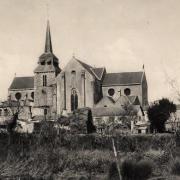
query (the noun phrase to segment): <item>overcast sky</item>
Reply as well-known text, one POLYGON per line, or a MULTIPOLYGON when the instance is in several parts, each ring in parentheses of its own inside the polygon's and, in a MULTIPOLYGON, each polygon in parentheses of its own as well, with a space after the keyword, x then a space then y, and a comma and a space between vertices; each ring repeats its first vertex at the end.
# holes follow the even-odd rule
POLYGON ((0 96, 1 99, 6 98, 8 89, 16 73, 16 76, 29 76, 33 75, 33 71, 37 64, 38 58, 43 52, 44 48, 47 15, 46 4, 49 3, 49 16, 54 54, 60 59, 60 67, 63 68, 71 58, 73 53, 81 60, 93 66, 105 66, 108 72, 137 71, 141 71, 144 63, 149 89, 149 99, 152 101, 165 96, 175 100, 175 93, 171 88, 167 82, 167 77, 178 80, 180 72, 180 0, 48 0, 20 0, 0 0, 0 96))

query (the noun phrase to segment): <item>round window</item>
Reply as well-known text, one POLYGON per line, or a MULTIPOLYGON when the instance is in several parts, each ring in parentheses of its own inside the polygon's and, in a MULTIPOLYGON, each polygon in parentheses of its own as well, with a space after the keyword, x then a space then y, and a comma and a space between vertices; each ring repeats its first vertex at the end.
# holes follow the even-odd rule
POLYGON ((15 94, 15 96, 16 100, 20 100, 21 98, 21 92, 20 94, 19 92, 15 94))
POLYGON ((131 90, 128 88, 127 87, 124 91, 124 94, 127 96, 131 94, 131 90))
POLYGON ((115 92, 116 91, 112 88, 111 87, 108 91, 108 94, 111 96, 113 96, 115 92))

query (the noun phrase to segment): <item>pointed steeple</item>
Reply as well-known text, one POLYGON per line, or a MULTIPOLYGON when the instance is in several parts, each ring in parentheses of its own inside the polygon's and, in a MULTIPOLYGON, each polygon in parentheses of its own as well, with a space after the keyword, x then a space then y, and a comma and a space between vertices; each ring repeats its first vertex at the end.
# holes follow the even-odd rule
POLYGON ((50 30, 49 19, 47 22, 46 36, 45 49, 45 53, 53 53, 51 39, 51 35, 50 30))

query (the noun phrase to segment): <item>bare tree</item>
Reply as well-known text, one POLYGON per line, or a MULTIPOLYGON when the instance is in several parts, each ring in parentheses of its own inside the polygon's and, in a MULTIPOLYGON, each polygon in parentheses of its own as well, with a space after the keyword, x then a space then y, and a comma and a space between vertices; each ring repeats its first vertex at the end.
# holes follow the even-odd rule
POLYGON ((4 107, 5 107, 10 110, 8 111, 7 109, 7 116, 5 116, 5 120, 3 125, 0 125, 0 128, 4 128, 7 129, 8 133, 11 134, 12 134, 14 130, 17 126, 18 125, 17 121, 20 113, 22 113, 24 109, 25 105, 27 101, 27 96, 26 94, 25 99, 26 100, 20 101, 20 98, 15 101, 11 100, 10 96, 7 101, 4 103, 4 107))

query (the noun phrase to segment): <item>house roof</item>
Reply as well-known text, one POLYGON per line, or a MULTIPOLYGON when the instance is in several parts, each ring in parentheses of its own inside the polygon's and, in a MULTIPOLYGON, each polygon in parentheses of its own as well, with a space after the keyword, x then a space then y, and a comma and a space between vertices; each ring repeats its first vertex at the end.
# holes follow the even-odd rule
POLYGON ((131 103, 129 99, 130 98, 126 98, 128 97, 126 96, 121 95, 117 100, 115 103, 115 106, 119 106, 128 105, 131 103))
POLYGON ((109 106, 107 107, 114 105, 115 102, 113 98, 108 96, 104 96, 96 105, 96 107, 100 107, 109 106))
POLYGON ((140 102, 138 96, 127 96, 127 97, 131 103, 131 104, 136 105, 140 105, 140 102))
POLYGON ((34 87, 34 77, 15 77, 9 88, 9 90, 24 89, 33 89, 34 87))
POLYGON ((92 116, 95 117, 110 116, 120 116, 125 115, 126 111, 121 108, 117 107, 118 108, 114 107, 101 107, 97 108, 92 108, 92 116))
POLYGON ((126 85, 137 84, 141 84, 142 80, 142 79, 144 72, 124 72, 120 73, 107 73, 104 78, 103 82, 103 86, 116 85, 126 85))

